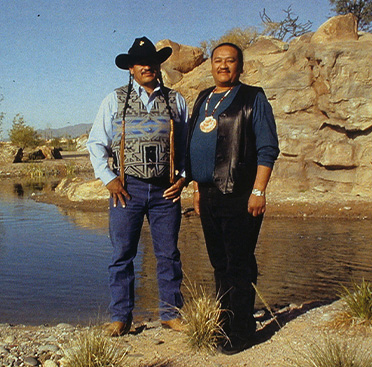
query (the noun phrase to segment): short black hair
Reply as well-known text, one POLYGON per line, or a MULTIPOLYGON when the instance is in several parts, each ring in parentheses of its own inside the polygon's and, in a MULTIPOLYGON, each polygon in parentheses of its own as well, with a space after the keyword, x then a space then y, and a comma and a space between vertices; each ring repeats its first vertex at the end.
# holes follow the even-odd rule
POLYGON ((216 46, 212 51, 211 56, 211 58, 212 60, 215 50, 223 46, 228 46, 232 47, 237 50, 238 56, 238 61, 241 67, 243 68, 244 63, 243 60, 243 53, 240 47, 235 44, 229 42, 225 42, 216 46))

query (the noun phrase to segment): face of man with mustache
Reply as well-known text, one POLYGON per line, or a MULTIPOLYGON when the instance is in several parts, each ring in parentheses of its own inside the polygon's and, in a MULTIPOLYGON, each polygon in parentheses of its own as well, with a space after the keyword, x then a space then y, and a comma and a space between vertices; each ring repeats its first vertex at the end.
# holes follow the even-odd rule
POLYGON ((243 67, 239 61, 238 52, 235 48, 228 45, 223 45, 214 50, 211 61, 212 67, 212 74, 217 88, 217 92, 226 90, 237 84, 238 84, 240 75, 243 71, 243 67))
POLYGON ((143 62, 143 63, 134 65, 128 68, 131 74, 132 74, 137 83, 143 87, 148 93, 152 93, 157 84, 157 79, 160 72, 160 64, 152 64, 143 62))

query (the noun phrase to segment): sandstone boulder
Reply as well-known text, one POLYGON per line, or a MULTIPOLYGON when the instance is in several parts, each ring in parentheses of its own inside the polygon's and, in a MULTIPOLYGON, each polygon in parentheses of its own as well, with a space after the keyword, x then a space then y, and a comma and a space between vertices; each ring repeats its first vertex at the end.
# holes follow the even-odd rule
POLYGON ((351 14, 341 15, 330 18, 329 20, 319 27, 319 28, 314 34, 311 39, 311 42, 316 43, 322 43, 339 41, 356 40, 358 39, 357 26, 357 21, 355 16, 351 14))
POLYGON ((0 142, 0 164, 3 163, 12 163, 14 160, 16 155, 19 150, 19 149, 8 142, 0 142))
POLYGON ((162 65, 162 71, 164 79, 164 83, 168 86, 172 86, 182 80, 184 74, 189 72, 202 63, 204 60, 203 52, 200 48, 178 44, 168 39, 160 41, 156 44, 156 48, 159 49, 165 47, 172 47, 172 54, 169 59, 165 61, 162 65))
POLYGON ((36 159, 62 159, 62 157, 59 149, 54 147, 44 145, 36 148, 35 149, 32 153, 34 153, 36 157, 41 157, 36 159))
POLYGON ((96 180, 86 181, 80 178, 74 178, 72 179, 64 178, 58 185, 55 190, 56 193, 62 196, 66 196, 69 200, 79 202, 89 201, 108 200, 109 196, 109 192, 103 184, 101 180, 96 180))
POLYGON ((170 69, 176 70, 182 73, 187 73, 202 63, 204 59, 203 52, 200 48, 185 45, 181 45, 170 40, 168 39, 160 41, 156 44, 156 48, 159 49, 165 47, 172 47, 172 53, 168 60, 165 61, 162 65, 162 67, 166 67, 170 69))
POLYGON ((86 144, 89 136, 88 134, 84 134, 77 138, 76 139, 76 147, 77 151, 82 152, 88 151, 87 150, 86 144))

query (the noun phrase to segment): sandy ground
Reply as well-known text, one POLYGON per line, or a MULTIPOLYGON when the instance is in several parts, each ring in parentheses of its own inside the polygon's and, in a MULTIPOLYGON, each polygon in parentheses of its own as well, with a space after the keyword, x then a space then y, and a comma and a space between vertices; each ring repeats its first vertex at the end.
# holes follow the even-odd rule
MULTIPOLYGON (((344 308, 342 301, 338 301, 323 306, 316 302, 297 307, 292 306, 276 312, 276 319, 262 315, 256 317, 258 328, 256 335, 256 343, 253 347, 232 356, 227 356, 217 352, 213 353, 192 350, 189 346, 185 334, 161 328, 159 322, 145 322, 133 326, 129 334, 118 338, 111 338, 116 348, 127 353, 126 366, 143 367, 224 367, 246 366, 253 367, 295 366, 299 367, 324 366, 317 364, 310 364, 308 360, 314 353, 330 355, 329 345, 333 345, 333 350, 340 350, 343 355, 355 353, 371 359, 372 333, 370 327, 351 327, 337 328, 333 326, 333 320, 344 308)), ((36 327, 20 325, 13 326, 0 323, 0 366, 8 366, 12 365, 29 366, 25 361, 39 365, 51 367, 64 366, 63 359, 64 351, 69 349, 80 333, 86 332, 86 328, 62 324, 55 326, 42 326, 36 327)), ((333 363, 326 366, 344 366, 346 365, 333 363)))

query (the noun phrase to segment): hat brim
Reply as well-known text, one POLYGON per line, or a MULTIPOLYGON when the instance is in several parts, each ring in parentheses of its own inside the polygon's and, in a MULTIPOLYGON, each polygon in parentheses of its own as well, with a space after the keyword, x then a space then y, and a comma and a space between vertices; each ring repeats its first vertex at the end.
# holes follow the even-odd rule
POLYGON ((161 64, 169 58, 172 53, 172 47, 165 47, 160 50, 152 54, 145 57, 140 57, 134 56, 127 54, 120 54, 116 57, 115 62, 116 66, 121 69, 128 70, 132 66, 139 63, 144 62, 149 62, 152 64, 161 64))

